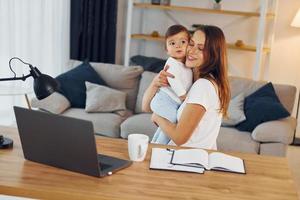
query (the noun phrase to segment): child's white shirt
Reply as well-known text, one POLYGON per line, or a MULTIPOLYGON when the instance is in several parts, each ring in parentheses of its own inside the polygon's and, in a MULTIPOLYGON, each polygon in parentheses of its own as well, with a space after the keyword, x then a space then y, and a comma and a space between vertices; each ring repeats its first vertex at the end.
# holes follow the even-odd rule
POLYGON ((175 101, 180 104, 181 104, 181 99, 180 101, 179 96, 185 95, 188 91, 192 85, 193 77, 192 71, 190 68, 184 67, 186 66, 182 63, 171 57, 167 59, 165 66, 168 65, 169 67, 167 71, 169 73, 173 74, 176 78, 172 78, 168 77, 168 81, 170 85, 169 87, 161 87, 160 90, 161 90, 167 94, 175 101))

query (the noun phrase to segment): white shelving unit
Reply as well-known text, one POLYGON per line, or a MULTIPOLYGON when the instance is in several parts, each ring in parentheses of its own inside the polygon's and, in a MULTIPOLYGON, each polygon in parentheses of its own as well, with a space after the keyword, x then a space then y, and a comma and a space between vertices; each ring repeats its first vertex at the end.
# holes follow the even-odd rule
POLYGON ((139 2, 132 0, 128 0, 126 35, 125 47, 124 64, 127 65, 129 64, 130 54, 130 49, 132 40, 154 41, 163 42, 165 38, 161 37, 153 37, 149 35, 143 33, 143 24, 139 24, 141 28, 140 33, 132 33, 132 27, 133 13, 134 9, 143 9, 141 16, 143 16, 143 12, 150 9, 153 10, 160 10, 166 12, 170 11, 175 12, 186 12, 211 14, 224 15, 241 16, 246 18, 251 17, 258 18, 258 29, 256 37, 256 46, 246 44, 241 47, 236 46, 234 43, 228 43, 227 46, 229 49, 233 49, 237 50, 254 52, 256 54, 255 59, 255 63, 252 69, 252 79, 256 80, 260 80, 266 78, 270 61, 270 57, 271 49, 274 37, 274 30, 276 18, 276 12, 277 8, 278 0, 260 0, 259 5, 260 8, 258 12, 232 11, 234 10, 218 10, 206 8, 200 8, 184 6, 178 6, 172 5, 168 6, 164 5, 155 5, 148 3, 139 2), (267 24, 269 24, 269 30, 266 36, 266 29, 267 24), (270 19, 270 23, 266 23, 269 21, 270 19))

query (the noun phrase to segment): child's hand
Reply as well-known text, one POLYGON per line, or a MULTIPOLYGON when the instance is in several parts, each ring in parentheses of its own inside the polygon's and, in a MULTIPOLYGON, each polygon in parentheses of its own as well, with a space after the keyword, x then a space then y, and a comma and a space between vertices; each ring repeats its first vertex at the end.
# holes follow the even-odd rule
POLYGON ((171 74, 167 72, 167 71, 169 67, 170 66, 165 66, 165 68, 159 72, 159 74, 155 76, 155 78, 153 80, 154 85, 159 88, 160 87, 165 87, 169 86, 169 83, 167 79, 169 77, 174 78, 174 75, 171 74))
POLYGON ((179 97, 179 98, 182 102, 186 99, 187 95, 186 94, 179 97))

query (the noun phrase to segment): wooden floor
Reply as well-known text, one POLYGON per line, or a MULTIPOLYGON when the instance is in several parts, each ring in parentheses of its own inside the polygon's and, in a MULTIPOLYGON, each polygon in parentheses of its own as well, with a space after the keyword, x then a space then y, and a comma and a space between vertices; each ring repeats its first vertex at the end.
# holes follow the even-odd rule
POLYGON ((290 168, 292 173, 292 177, 294 178, 298 193, 299 200, 300 200, 300 146, 289 146, 288 149, 287 156, 290 168))

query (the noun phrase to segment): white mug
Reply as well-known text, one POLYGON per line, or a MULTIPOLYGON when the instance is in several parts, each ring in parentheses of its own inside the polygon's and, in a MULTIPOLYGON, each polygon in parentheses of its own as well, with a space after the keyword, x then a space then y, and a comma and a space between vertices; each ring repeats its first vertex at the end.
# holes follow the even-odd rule
POLYGON ((130 160, 139 162, 144 160, 146 155, 149 141, 149 137, 147 135, 141 134, 130 134, 128 137, 128 151, 130 160))

